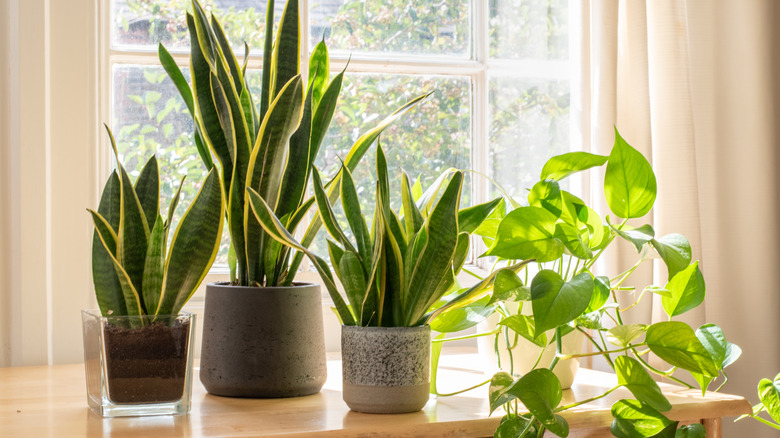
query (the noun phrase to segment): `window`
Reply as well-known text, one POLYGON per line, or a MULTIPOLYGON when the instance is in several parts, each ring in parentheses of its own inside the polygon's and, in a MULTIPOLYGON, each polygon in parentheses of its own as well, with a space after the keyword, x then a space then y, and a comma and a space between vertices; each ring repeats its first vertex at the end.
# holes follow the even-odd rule
MULTIPOLYGON (((391 167, 402 168, 413 178, 420 176, 424 186, 449 167, 472 169, 495 180, 515 196, 522 197, 547 156, 570 150, 569 111, 570 96, 568 2, 564 0, 437 0, 419 1, 301 0, 303 44, 310 49, 324 37, 330 50, 332 72, 349 65, 337 112, 316 164, 328 175, 339 165, 339 158, 360 134, 414 96, 435 90, 430 99, 385 133, 381 140, 391 167)), ((183 102, 157 60, 156 45, 162 41, 187 73, 189 38, 182 10, 189 8, 189 0, 112 0, 102 22, 107 23, 104 74, 111 93, 102 115, 112 124, 124 165, 136 173, 152 153, 157 153, 164 178, 163 189, 170 197, 182 173, 191 175, 183 195, 191 197, 204 170, 191 139, 192 122, 183 102)), ((252 49, 249 67, 258 85, 266 1, 260 0, 203 0, 203 5, 217 15, 236 48, 247 42, 252 49)), ((500 192, 482 176, 470 175, 464 188, 464 203, 482 203, 500 192)), ((372 155, 356 170, 356 179, 363 193, 373 194, 372 155)), ((276 18, 280 17, 285 1, 276 0, 276 18)), ((303 56, 301 69, 306 72, 308 56, 303 56)), ((224 253, 217 263, 225 263, 224 253)), ((314 250, 323 254, 323 246, 314 250)))

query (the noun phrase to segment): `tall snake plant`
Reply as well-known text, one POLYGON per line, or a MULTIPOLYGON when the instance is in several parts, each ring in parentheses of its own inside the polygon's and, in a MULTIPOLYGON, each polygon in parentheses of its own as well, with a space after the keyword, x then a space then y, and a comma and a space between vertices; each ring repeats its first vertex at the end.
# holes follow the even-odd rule
POLYGON ((104 187, 97 212, 89 209, 95 227, 92 251, 92 274, 99 307, 103 316, 146 315, 164 315, 177 314, 199 286, 214 261, 219 246, 224 218, 222 192, 216 172, 212 169, 204 179, 197 194, 181 218, 168 245, 173 216, 180 197, 181 185, 170 203, 166 218, 161 215, 159 203, 159 170, 155 155, 147 161, 134 184, 120 162, 113 136, 108 130, 117 164, 116 170, 112 172, 104 187))
MULTIPOLYGON (((306 198, 306 191, 315 160, 333 115, 342 85, 344 70, 330 79, 328 50, 324 42, 317 44, 310 57, 308 79, 305 84, 300 73, 300 27, 298 0, 287 1, 274 42, 272 34, 274 19, 274 0, 268 1, 261 92, 259 109, 255 106, 247 80, 246 72, 249 49, 246 43, 243 63, 239 64, 219 21, 212 15, 210 20, 197 0, 193 0, 193 14, 186 15, 191 42, 190 64, 191 86, 186 80, 171 56, 163 46, 159 45, 159 59, 177 87, 193 117, 195 129, 194 137, 199 154, 207 168, 217 166, 222 179, 231 244, 231 255, 235 255, 235 268, 231 265, 232 282, 245 286, 274 286, 291 284, 303 256, 299 253, 293 257, 290 248, 268 237, 250 210, 247 189, 252 188, 263 198, 287 230, 293 233, 314 203, 314 198, 306 198)), ((353 170, 369 147, 384 129, 427 96, 420 96, 406 104, 358 139, 344 159, 344 165, 353 170)), ((309 226, 303 239, 305 246, 311 244, 322 222, 316 218, 309 226)), ((335 200, 338 181, 335 179, 327 184, 329 195, 335 200)))

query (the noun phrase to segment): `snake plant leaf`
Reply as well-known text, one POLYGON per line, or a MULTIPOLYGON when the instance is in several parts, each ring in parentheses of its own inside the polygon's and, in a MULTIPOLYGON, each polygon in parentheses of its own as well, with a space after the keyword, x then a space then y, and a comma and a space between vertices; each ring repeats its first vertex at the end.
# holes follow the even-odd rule
POLYGON ((384 301, 387 287, 400 290, 402 282, 397 270, 397 265, 400 255, 388 251, 396 251, 397 247, 387 249, 384 222, 378 218, 382 214, 380 209, 380 215, 375 215, 374 230, 374 238, 367 286, 361 306, 361 314, 366 315, 375 315, 375 319, 381 324, 387 319, 391 318, 392 314, 384 315, 384 301), (394 257, 389 262, 385 262, 386 257, 394 257), (387 269, 388 265, 392 269, 387 269))
POLYGON ((595 167, 600 166, 607 162, 609 157, 585 152, 573 152, 551 157, 545 164, 541 172, 540 180, 549 179, 559 181, 575 173, 595 167))
POLYGON ((167 218, 165 222, 165 229, 166 231, 165 240, 167 243, 167 233, 171 226, 175 212, 177 206, 180 199, 182 187, 184 182, 186 178, 185 174, 181 179, 178 187, 176 192, 172 198, 169 205, 167 214, 167 218))
POLYGON ((183 74, 172 56, 161 42, 158 45, 158 57, 162 66, 178 90, 190 114, 194 117, 195 113, 194 108, 192 92, 183 74))
POLYGON ((542 423, 549 431, 561 437, 567 437, 570 427, 564 418, 554 413, 554 409, 558 406, 562 398, 562 388, 559 380, 551 371, 545 368, 540 368, 531 371, 522 377, 508 389, 508 392, 516 396, 536 419, 542 423))
POLYGON ((261 91, 259 119, 263 120, 273 99, 271 86, 272 66, 272 56, 267 56, 272 53, 273 49, 274 9, 274 0, 268 0, 266 4, 265 38, 264 38, 262 75, 261 80, 261 91))
POLYGON ((312 96, 312 107, 317 108, 327 87, 328 79, 330 76, 330 69, 328 51, 327 47, 324 41, 319 41, 312 50, 309 61, 309 73, 308 77, 311 84, 312 96))
MULTIPOLYGON (((114 270, 113 258, 116 251, 116 233, 108 220, 98 213, 90 211, 95 228, 93 239, 92 258, 92 270, 94 286, 99 307, 103 316, 114 315, 127 315, 127 308, 121 286, 114 270)), ((115 172, 106 185, 100 206, 105 206, 109 198, 105 196, 115 192, 118 196, 118 182, 115 172)))
POLYGON ((297 1, 287 1, 278 27, 277 34, 272 53, 271 78, 271 88, 274 98, 280 94, 286 83, 296 76, 300 74, 300 34, 299 6, 297 1))
POLYGON ((135 183, 134 188, 145 216, 147 224, 151 228, 155 222, 156 218, 159 214, 159 171, 157 158, 153 155, 143 167, 135 183))
POLYGON ((118 169, 120 176, 121 198, 121 209, 120 220, 117 232, 117 259, 120 264, 125 267, 135 290, 141 290, 144 261, 146 254, 149 230, 143 210, 127 173, 123 167, 119 164, 118 169))
MULTIPOLYGON (((490 316, 495 310, 495 306, 488 303, 491 297, 485 296, 470 304, 447 311, 440 314, 429 322, 432 330, 441 333, 450 333, 457 332, 468 329, 482 322, 490 316)), ((451 301, 462 293, 464 290, 457 290, 451 294, 442 298, 440 301, 442 305, 451 301)))
POLYGON ((262 122, 259 135, 249 160, 249 170, 247 176, 247 187, 251 187, 256 190, 270 206, 276 206, 279 195, 280 185, 279 185, 287 156, 287 147, 291 136, 300 125, 303 109, 303 97, 302 80, 300 76, 295 76, 282 88, 269 108, 265 118, 262 122))
POLYGON ((114 271, 111 255, 116 255, 116 230, 119 224, 120 208, 120 182, 116 171, 113 171, 107 181, 102 193, 98 209, 98 213, 104 218, 109 228, 114 234, 113 241, 109 247, 110 255, 100 238, 97 229, 93 232, 92 253, 92 270, 93 282, 101 314, 105 316, 111 314, 124 316, 127 312, 121 287, 114 271))
POLYGON ((410 299, 407 286, 408 276, 406 268, 411 264, 404 256, 404 249, 391 229, 390 220, 388 213, 392 214, 392 211, 388 212, 383 201, 379 182, 376 183, 377 203, 376 208, 379 215, 378 225, 381 230, 384 252, 383 259, 384 263, 383 267, 385 278, 384 287, 380 286, 379 295, 379 306, 382 325, 398 326, 409 325, 403 317, 409 313, 410 299), (393 311, 384 311, 389 308, 393 311))
MULTIPOLYGON (((248 161, 249 165, 246 177, 246 187, 250 187, 257 191, 269 205, 276 206, 279 195, 280 181, 287 156, 287 148, 290 137, 298 126, 302 113, 302 82, 300 76, 295 76, 280 92, 269 108, 263 121, 254 147, 248 161)), ((268 247, 265 255, 260 251, 264 249, 262 231, 260 225, 246 206, 246 190, 241 195, 236 191, 235 196, 243 202, 236 201, 235 212, 242 218, 245 236, 246 259, 249 279, 263 278, 263 260, 273 248, 268 247), (261 245, 251 245, 250 242, 261 242, 261 245)))
POLYGON ((565 282, 556 272, 549 270, 543 270, 536 275, 531 285, 532 306, 535 317, 535 330, 536 335, 565 324, 577 318, 589 305, 594 286, 591 274, 587 272, 583 272, 575 276, 570 280, 565 282))
POLYGON ((211 84, 211 67, 201 47, 199 34, 193 15, 187 14, 187 26, 189 30, 191 43, 190 69, 191 73, 192 94, 195 111, 192 115, 196 125, 204 143, 216 156, 223 167, 222 172, 223 184, 227 189, 231 184, 230 179, 233 173, 233 162, 231 158, 232 151, 228 148, 225 135, 222 129, 215 105, 211 84))
POLYGON ((158 308, 160 296, 162 292, 163 280, 165 272, 166 241, 165 224, 162 216, 158 215, 154 223, 150 236, 144 267, 143 281, 141 290, 144 304, 148 314, 158 308))
POLYGON ((547 344, 547 336, 543 331, 536 336, 534 318, 529 316, 516 314, 518 315, 511 315, 502 319, 499 324, 509 328, 522 337, 540 347, 544 348, 547 344))
MULTIPOLYGON (((315 159, 318 154, 333 117, 340 93, 342 89, 343 79, 346 68, 338 73, 328 84, 315 106, 312 101, 314 111, 311 123, 311 136, 309 150, 309 155, 307 168, 310 169, 314 166, 315 159)), ((317 99, 317 88, 318 78, 315 77, 312 87, 312 100, 317 99)), ((313 59, 318 53, 312 53, 312 61, 317 62, 313 59)), ((330 76, 325 76, 321 79, 326 80, 330 76)), ((349 170, 354 170, 354 164, 349 170)))
POLYGON ((341 201, 346 218, 356 242, 358 253, 367 268, 371 261, 372 246, 373 246, 367 224, 361 210, 358 194, 350 171, 343 165, 341 171, 343 171, 340 191, 341 201))
POLYGON ((219 55, 215 34, 209 23, 206 13, 200 4, 198 0, 193 0, 192 5, 195 28, 199 37, 191 42, 197 41, 199 47, 209 65, 213 70, 218 62, 219 55))
POLYGON ((615 128, 615 142, 608 161, 604 181, 604 193, 609 207, 619 218, 638 218, 643 216, 651 210, 655 201, 657 192, 656 179, 651 166, 642 154, 632 147, 621 137, 615 128))
POLYGON ((674 438, 678 423, 677 421, 672 421, 667 418, 657 410, 648 405, 644 404, 637 400, 631 400, 623 399, 612 405, 611 412, 614 418, 610 429, 613 435, 619 438, 632 438, 643 437, 666 438, 674 438))
POLYGON ((315 171, 313 174, 313 186, 319 212, 326 229, 331 236, 349 252, 359 256, 362 263, 362 258, 346 236, 340 226, 329 202, 326 193, 319 176, 319 172, 315 171))
POLYGON ((256 140, 256 128, 259 127, 258 122, 254 118, 256 112, 254 109, 254 103, 251 96, 251 93, 245 85, 239 96, 243 115, 244 115, 246 124, 248 128, 249 138, 248 140, 249 144, 255 144, 256 140))
POLYGON ((496 198, 496 199, 470 207, 462 209, 458 212, 458 218, 459 232, 474 233, 477 228, 484 222, 501 202, 503 198, 496 198))
MULTIPOLYGON (((409 315, 423 315, 427 309, 426 304, 430 301, 430 297, 445 274, 451 270, 451 260, 457 244, 458 237, 457 232, 458 228, 457 215, 463 180, 463 172, 455 172, 447 187, 427 218, 424 227, 428 233, 427 243, 421 252, 419 258, 410 260, 414 264, 410 277, 406 279, 405 294, 408 298, 406 310, 409 315)), ((415 322, 407 319, 407 324, 415 322)))
POLYGON ((648 346, 653 353, 670 364, 684 369, 711 377, 718 377, 719 367, 699 340, 691 327, 682 322, 674 321, 654 323, 648 328, 645 340, 648 346))
POLYGON ((164 69, 176 87, 185 103, 190 114, 193 118, 194 126, 194 139, 198 153, 208 170, 213 166, 213 162, 210 151, 204 143, 200 134, 195 112, 192 91, 183 74, 173 58, 161 42, 158 46, 158 57, 164 69))
POLYGON ((298 127, 290 138, 288 156, 281 183, 280 197, 276 209, 277 216, 282 216, 296 209, 304 197, 309 176, 312 170, 308 165, 311 153, 312 103, 312 84, 311 79, 305 94, 301 119, 298 127))
POLYGON ((425 315, 430 320, 447 311, 465 306, 477 301, 486 295, 489 291, 490 287, 494 285, 497 274, 503 270, 509 270, 516 273, 522 269, 528 264, 532 262, 531 260, 526 260, 519 263, 494 271, 479 282, 458 295, 456 298, 451 300, 446 304, 425 315))
POLYGON ((334 281, 333 276, 325 261, 312 253, 298 242, 294 238, 274 215, 272 211, 268 205, 252 187, 247 189, 249 196, 250 205, 255 216, 268 235, 279 242, 292 247, 310 257, 315 267, 322 277, 323 283, 328 291, 334 303, 335 308, 344 325, 355 325, 355 319, 343 299, 339 293, 334 281))
POLYGON ((692 260, 692 252, 690 244, 686 238, 682 235, 677 233, 673 233, 659 238, 651 240, 651 243, 663 260, 667 267, 668 273, 668 280, 670 280, 679 272, 689 266, 692 260))
POLYGON ((207 273, 215 258, 219 248, 225 215, 222 190, 217 171, 212 168, 205 178, 196 196, 180 220, 172 238, 170 249, 165 265, 164 284, 155 315, 177 314, 198 287, 207 273))
POLYGON ((422 215, 416 205, 409 178, 407 173, 402 171, 401 192, 402 196, 403 216, 403 221, 407 236, 412 236, 417 233, 424 223, 422 215))
POLYGON ((369 315, 364 315, 362 311, 363 303, 367 286, 366 281, 366 274, 362 262, 353 251, 345 251, 339 261, 339 277, 344 288, 348 301, 352 305, 359 320, 365 323, 365 317, 369 315))
POLYGON ((461 270, 465 263, 468 256, 470 243, 470 235, 466 232, 462 232, 458 234, 457 245, 453 257, 452 267, 453 273, 457 275, 461 270))
POLYGON ((240 97, 242 93, 244 85, 243 73, 240 67, 233 51, 222 27, 218 20, 212 15, 210 23, 216 40, 215 48, 216 48, 220 58, 227 66, 237 93, 240 97))
POLYGON ((456 169, 450 168, 442 172, 430 186, 419 197, 416 202, 418 208, 424 215, 428 216, 438 196, 438 194, 447 182, 456 169))
POLYGON ((506 259, 522 260, 527 259, 536 259, 539 263, 554 260, 562 255, 564 248, 563 243, 554 237, 556 218, 553 214, 541 208, 529 206, 518 208, 508 213, 499 225, 494 245, 490 247, 484 255, 496 256, 506 259))
MULTIPOLYGON (((120 286, 125 307, 126 313, 117 315, 139 315, 144 314, 143 310, 144 308, 137 290, 133 285, 132 280, 119 261, 113 254, 112 248, 115 248, 111 241, 118 242, 118 236, 114 234, 110 228, 108 223, 99 213, 89 210, 92 216, 93 222, 99 238, 111 260, 113 265, 113 270, 120 286)), ((104 300, 101 309, 105 306, 109 310, 116 303, 110 302, 117 298, 114 296, 98 296, 98 300, 104 300)))
POLYGON ((614 361, 615 369, 618 379, 618 384, 624 386, 641 402, 648 405, 657 410, 662 412, 670 410, 673 407, 663 394, 660 388, 647 371, 638 361, 627 356, 617 356, 614 361))
POLYGON ((427 324, 431 317, 425 312, 434 307, 438 301, 440 301, 442 297, 452 290, 454 285, 456 284, 456 281, 453 269, 448 269, 428 299, 417 315, 412 315, 410 320, 415 321, 411 325, 415 326, 427 324))
POLYGON ((700 271, 697 260, 672 278, 664 288, 670 292, 670 295, 662 297, 662 304, 665 311, 670 317, 676 316, 686 312, 698 306, 703 302, 705 295, 705 283, 703 275, 700 271))
MULTIPOLYGON (((350 149, 343 163, 352 172, 368 150, 370 146, 385 129, 391 124, 429 97, 432 92, 427 94, 419 96, 411 100, 401 107, 397 109, 376 126, 359 137, 350 149)), ((314 216, 308 227, 301 241, 303 246, 307 246, 311 244, 316 236, 322 224, 321 218, 317 215, 314 216)), ((341 174, 340 173, 326 185, 330 202, 335 202, 338 195, 336 188, 340 183, 341 174)), ((295 256, 290 265, 290 272, 296 272, 305 255, 299 252, 295 256)), ((284 284, 288 284, 292 282, 292 275, 285 280, 284 284)))

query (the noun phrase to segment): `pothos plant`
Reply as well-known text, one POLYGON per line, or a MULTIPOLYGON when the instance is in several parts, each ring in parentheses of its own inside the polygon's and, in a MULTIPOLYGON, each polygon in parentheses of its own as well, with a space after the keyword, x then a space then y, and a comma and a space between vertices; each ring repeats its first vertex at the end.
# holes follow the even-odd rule
POLYGON ((610 430, 617 437, 674 437, 678 430, 685 436, 705 436, 701 425, 680 426, 663 415, 672 407, 653 378, 659 375, 691 388, 674 374, 680 371, 690 372, 704 393, 716 379, 728 380, 724 369, 739 357, 741 349, 726 340, 722 330, 714 324, 706 324, 695 329, 674 318, 702 304, 705 296, 705 283, 698 261, 692 260, 690 242, 678 233, 657 236, 651 225, 632 225, 651 212, 657 193, 656 179, 650 163, 615 131, 615 144, 607 157, 578 151, 553 157, 543 166, 539 181, 529 190, 526 203, 507 198, 513 210, 499 209, 475 232, 482 236, 489 248, 484 255, 496 257, 498 266, 532 260, 518 275, 501 268, 492 285, 492 293, 465 307, 450 312, 469 312, 483 317, 495 311, 501 315, 500 328, 542 346, 556 345, 556 355, 549 367, 537 367, 521 376, 501 371, 490 379, 489 398, 491 413, 503 405, 505 413, 495 437, 522 437, 541 436, 546 430, 565 438, 569 431, 567 422, 559 413, 602 397, 621 387, 627 388, 635 398, 620 400, 612 406, 613 422, 610 430), (618 384, 597 397, 561 406, 562 390, 560 382, 552 371, 561 359, 600 355, 617 375, 618 384), (582 200, 562 187, 561 181, 575 173, 606 165, 603 188, 607 204, 614 215, 603 218, 582 200), (627 281, 642 264, 660 257, 667 269, 666 283, 645 286, 630 305, 624 308, 618 304, 618 296, 636 291, 627 281), (637 262, 626 271, 612 275, 597 270, 596 261, 618 240, 625 240, 637 249, 637 262), (659 295, 668 320, 651 324, 628 324, 623 322, 623 313, 649 295, 659 295), (563 336, 575 330, 581 332, 593 347, 595 352, 564 355, 561 350, 563 336), (649 364, 648 352, 668 364, 667 369, 649 364), (515 302, 520 309, 516 312, 509 312, 508 302, 515 302), (545 334, 549 330, 555 334, 549 342, 545 334), (530 307, 530 314, 521 314, 523 307, 530 307))
POLYGON ((178 190, 172 199, 165 217, 161 215, 159 203, 159 170, 155 155, 148 160, 134 183, 121 163, 113 136, 107 127, 117 165, 105 184, 97 211, 89 210, 95 227, 92 250, 92 266, 93 280, 98 303, 102 316, 148 315, 152 316, 177 314, 199 286, 214 261, 219 245, 224 220, 222 192, 216 172, 211 170, 204 179, 197 194, 182 216, 170 240, 169 236, 175 211, 180 198, 182 179, 178 190))
MULTIPOLYGON (((300 73, 301 38, 298 0, 287 1, 275 38, 272 33, 274 18, 274 0, 267 2, 266 32, 263 54, 262 85, 258 109, 248 85, 246 73, 249 51, 246 43, 243 64, 239 63, 219 21, 212 15, 210 19, 197 0, 192 1, 193 14, 186 14, 191 43, 190 63, 191 85, 186 79, 167 50, 159 45, 159 59, 179 91, 194 119, 194 137, 198 152, 206 168, 216 167, 221 178, 231 245, 229 256, 232 283, 244 286, 278 286, 291 284, 303 257, 300 253, 292 255, 289 248, 268 237, 250 210, 248 188, 252 189, 264 199, 287 230, 293 233, 313 205, 314 199, 305 195, 316 157, 331 121, 342 85, 343 71, 330 78, 328 50, 324 42, 317 43, 310 56, 308 78, 305 84, 300 73)), ((386 127, 427 97, 419 96, 406 104, 358 139, 344 159, 345 166, 353 170, 371 144, 386 127)), ((322 223, 317 217, 310 225, 303 239, 304 246, 310 245, 322 223)), ((335 197, 338 180, 327 183, 329 196, 335 197)))
MULTIPOLYGON (((486 279, 471 288, 452 291, 456 276, 462 268, 468 255, 470 235, 499 203, 499 199, 468 208, 459 208, 464 173, 452 169, 444 172, 424 194, 418 179, 413 186, 406 172, 401 173, 402 214, 397 214, 390 206, 390 186, 387 165, 382 148, 378 145, 376 160, 377 177, 373 220, 370 230, 363 214, 350 170, 345 166, 341 167, 340 192, 341 202, 353 239, 340 226, 317 172, 314 173, 314 192, 320 215, 332 240, 328 240, 329 259, 344 289, 347 300, 338 291, 333 273, 325 260, 305 248, 288 233, 259 194, 250 190, 250 199, 254 213, 269 236, 306 254, 319 272, 333 300, 339 318, 344 325, 400 327, 423 326, 435 316, 452 306, 469 302, 484 291, 493 277, 486 279)), ((517 271, 525 264, 520 263, 508 268, 517 271)))

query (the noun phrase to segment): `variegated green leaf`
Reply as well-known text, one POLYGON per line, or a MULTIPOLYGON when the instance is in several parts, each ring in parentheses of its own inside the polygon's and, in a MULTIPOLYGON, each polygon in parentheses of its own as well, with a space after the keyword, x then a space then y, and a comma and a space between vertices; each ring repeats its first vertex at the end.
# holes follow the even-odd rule
POLYGON ((212 264, 219 247, 224 219, 224 210, 221 185, 216 172, 213 168, 205 178, 194 200, 182 217, 173 236, 169 253, 165 265, 166 272, 163 289, 155 315, 176 314, 190 298, 202 281, 212 264))
POLYGON ((135 183, 134 188, 140 204, 145 216, 147 224, 149 228, 153 227, 156 218, 159 214, 159 171, 157 158, 153 155, 143 167, 135 183))
POLYGON ((154 313, 158 306, 162 288, 165 269, 165 259, 166 241, 164 220, 158 214, 151 232, 144 267, 143 281, 142 288, 142 294, 144 305, 148 313, 154 313))

